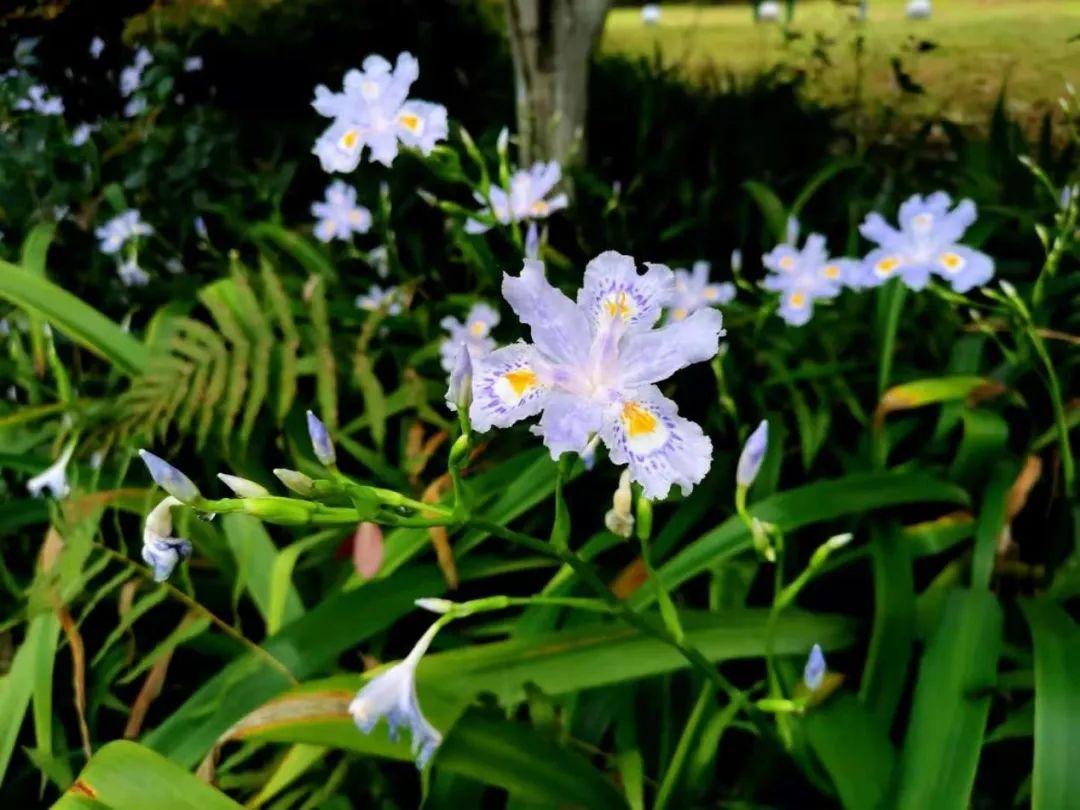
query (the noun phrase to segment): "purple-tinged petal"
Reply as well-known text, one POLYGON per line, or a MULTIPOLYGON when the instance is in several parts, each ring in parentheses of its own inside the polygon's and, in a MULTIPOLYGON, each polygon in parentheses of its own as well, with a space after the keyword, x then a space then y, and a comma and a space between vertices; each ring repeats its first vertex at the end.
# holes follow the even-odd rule
POLYGON ((630 334, 624 338, 619 355, 620 360, 619 377, 622 386, 632 388, 661 382, 683 368, 695 363, 709 361, 719 350, 719 339, 724 334, 722 314, 715 309, 703 308, 685 318, 658 329, 630 334))
POLYGON ((703 479, 711 465, 713 445, 698 425, 679 416, 675 403, 665 398, 655 386, 649 386, 632 392, 606 412, 601 436, 608 447, 613 464, 628 464, 632 480, 640 484, 646 497, 654 500, 666 497, 672 485, 678 485, 686 495, 703 479))
POLYGON ((573 301, 546 281, 543 263, 533 260, 525 260, 520 276, 514 277, 504 274, 502 289, 503 295, 522 323, 530 327, 533 340, 537 348, 553 362, 578 366, 584 363, 588 353, 591 337, 585 316, 573 301))
POLYGON ((756 479, 768 447, 768 420, 762 420, 746 441, 739 457, 736 472, 736 482, 738 486, 749 487, 756 479))
POLYGON ((935 273, 948 281, 955 292, 965 293, 975 287, 985 285, 993 276, 995 271, 994 260, 985 254, 962 245, 953 245, 939 253, 936 259, 935 273))
POLYGON ((538 351, 531 344, 517 343, 495 350, 483 358, 473 358, 473 401, 469 412, 473 429, 482 433, 493 427, 504 428, 539 413, 544 407, 549 395, 549 386, 545 380, 546 370, 538 351))
POLYGON ((647 271, 639 275, 633 258, 613 251, 606 251, 590 261, 586 268, 583 285, 578 297, 578 305, 587 316, 595 332, 605 331, 613 324, 622 323, 629 331, 646 330, 655 324, 674 293, 674 274, 669 268, 661 264, 645 263, 647 271))
POLYGON ((886 248, 891 247, 904 239, 902 234, 894 228, 876 211, 867 215, 863 222, 859 227, 860 234, 866 239, 886 248))
POLYGON ((591 437, 601 430, 603 418, 603 407, 593 400, 564 393, 552 393, 547 400, 540 422, 531 429, 537 435, 541 436, 553 459, 557 460, 562 454, 567 452, 585 455, 591 437))
POLYGON ((784 321, 793 326, 801 326, 806 324, 811 318, 813 311, 813 298, 805 290, 796 288, 788 291, 783 295, 778 313, 784 321))

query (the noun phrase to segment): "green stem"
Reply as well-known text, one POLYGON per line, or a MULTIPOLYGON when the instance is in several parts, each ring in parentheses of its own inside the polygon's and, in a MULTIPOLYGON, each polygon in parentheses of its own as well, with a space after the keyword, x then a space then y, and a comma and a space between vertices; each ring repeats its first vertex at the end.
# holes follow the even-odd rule
POLYGON ((881 292, 879 299, 879 324, 883 317, 885 322, 881 324, 881 349, 878 379, 878 398, 880 399, 888 387, 890 382, 900 316, 906 296, 907 288, 899 278, 891 279, 881 292))
POLYGON ((743 706, 749 705, 743 693, 731 684, 695 647, 677 639, 664 628, 636 612, 614 595, 589 564, 570 551, 556 549, 541 540, 503 527, 496 523, 482 519, 473 519, 468 523, 493 535, 543 555, 557 558, 570 567, 605 602, 610 606, 619 618, 644 633, 666 643, 675 649, 733 701, 743 706))

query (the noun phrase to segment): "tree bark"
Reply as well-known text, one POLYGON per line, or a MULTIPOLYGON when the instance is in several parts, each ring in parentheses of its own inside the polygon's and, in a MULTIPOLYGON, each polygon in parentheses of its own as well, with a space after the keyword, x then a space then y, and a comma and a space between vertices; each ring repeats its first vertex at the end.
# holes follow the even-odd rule
POLYGON ((538 160, 556 160, 562 164, 583 158, 584 151, 589 61, 602 31, 610 0, 506 0, 508 31, 515 71, 517 114, 522 164, 538 160))

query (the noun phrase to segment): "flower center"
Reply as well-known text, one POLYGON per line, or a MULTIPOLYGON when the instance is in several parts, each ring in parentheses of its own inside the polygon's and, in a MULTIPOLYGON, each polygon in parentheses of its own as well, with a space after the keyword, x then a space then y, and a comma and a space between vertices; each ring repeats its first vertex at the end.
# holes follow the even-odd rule
POLYGON ((634 309, 632 304, 626 291, 621 291, 609 297, 604 304, 607 313, 612 319, 617 317, 627 322, 634 313, 634 309))
POLYGON ((469 328, 470 333, 475 337, 484 337, 487 333, 487 325, 481 321, 474 321, 469 328))
POLYGON ((834 264, 824 266, 822 272, 825 277, 832 280, 839 278, 840 274, 840 267, 834 264))

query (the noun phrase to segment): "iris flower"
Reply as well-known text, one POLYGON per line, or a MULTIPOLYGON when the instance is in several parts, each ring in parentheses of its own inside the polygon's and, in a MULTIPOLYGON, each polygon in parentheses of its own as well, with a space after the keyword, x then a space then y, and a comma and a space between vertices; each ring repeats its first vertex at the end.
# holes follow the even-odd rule
POLYGON ((179 562, 190 557, 192 550, 192 545, 188 540, 171 536, 172 532, 171 507, 181 505, 181 501, 170 495, 165 498, 148 514, 144 528, 142 555, 145 562, 152 568, 154 580, 159 583, 167 580, 179 562))
MULTIPOLYGON (((561 178, 561 168, 556 161, 546 163, 536 162, 528 169, 520 169, 511 176, 509 191, 494 185, 489 190, 490 207, 484 209, 479 213, 483 217, 494 220, 504 225, 514 222, 547 218, 550 214, 567 206, 569 201, 565 192, 548 196, 561 178)), ((466 223, 466 231, 470 233, 483 233, 491 226, 477 219, 468 219, 466 223)), ((482 203, 489 202, 479 193, 476 198, 482 203)))
POLYGON ((353 233, 364 234, 370 229, 372 222, 372 215, 366 207, 357 204, 357 190, 338 179, 328 186, 325 193, 325 200, 313 203, 311 207, 311 213, 318 221, 314 231, 316 237, 323 242, 328 242, 334 239, 349 240, 353 233))
POLYGON ((342 93, 335 93, 322 84, 316 87, 313 107, 320 115, 333 119, 333 123, 318 139, 313 150, 326 172, 350 172, 359 165, 365 146, 369 151, 370 159, 390 166, 401 146, 417 148, 424 155, 430 154, 437 142, 445 139, 448 133, 447 112, 444 106, 408 98, 409 90, 419 74, 418 62, 410 53, 400 53, 394 66, 381 56, 371 55, 364 60, 361 70, 350 70, 345 74, 342 93))
POLYGON ((44 471, 33 477, 27 483, 27 489, 32 497, 40 497, 45 490, 49 491, 53 498, 60 499, 65 497, 70 493, 70 488, 66 474, 66 470, 75 449, 75 445, 72 441, 65 448, 58 459, 44 471))
POLYGON ((466 317, 464 323, 452 316, 447 316, 440 321, 440 326, 448 332, 448 337, 440 346, 441 365, 445 371, 451 372, 456 364, 459 347, 465 344, 473 358, 491 353, 496 344, 489 332, 499 323, 500 317, 498 312, 488 304, 482 302, 473 305, 466 317))
POLYGON ((542 414, 533 431, 541 436, 554 459, 567 451, 585 455, 595 436, 604 442, 615 465, 628 465, 631 476, 651 499, 665 497, 674 483, 686 493, 703 478, 711 465, 712 445, 699 426, 679 416, 676 404, 664 396, 656 385, 690 364, 708 360, 717 353, 723 318, 714 308, 701 309, 684 319, 658 329, 654 327, 674 290, 673 272, 664 265, 648 264, 646 273, 638 274, 633 258, 609 250, 588 263, 576 303, 546 281, 542 262, 527 259, 519 277, 504 276, 503 295, 521 321, 531 329, 533 343, 519 342, 496 350, 475 362, 470 418, 479 433, 542 414))
POLYGON ((150 276, 144 269, 140 267, 136 259, 130 258, 119 263, 117 269, 117 273, 121 283, 128 287, 139 287, 146 286, 149 282, 150 276))
POLYGON ((406 658, 368 681, 349 705, 349 711, 359 729, 366 734, 371 732, 380 719, 385 718, 389 727, 389 738, 396 740, 401 728, 406 727, 410 730, 412 751, 418 768, 423 768, 442 741, 442 736, 422 714, 416 691, 415 678, 417 665, 442 625, 436 621, 421 638, 406 658))
POLYGON ((730 302, 735 296, 735 287, 731 282, 717 283, 709 283, 711 264, 706 261, 696 261, 690 270, 674 269, 675 291, 669 308, 669 318, 674 321, 682 320, 701 308, 730 302))
POLYGON ((358 296, 355 300, 356 307, 369 311, 383 310, 390 315, 398 315, 403 311, 402 293, 398 287, 391 287, 384 289, 378 285, 373 285, 366 294, 358 296))
POLYGON ((860 234, 879 245, 864 259, 864 283, 868 286, 876 286, 897 275, 913 290, 923 290, 933 273, 944 278, 956 292, 963 293, 990 280, 994 274, 994 261, 987 255, 958 243, 965 232, 976 220, 976 207, 971 200, 963 200, 953 207, 951 198, 945 192, 937 192, 925 198, 915 195, 902 204, 899 210, 899 229, 893 228, 877 213, 869 214, 860 227, 860 234))
POLYGON ((100 242, 100 248, 102 252, 111 255, 116 254, 130 240, 153 233, 153 228, 149 225, 142 221, 140 213, 134 209, 123 212, 96 229, 95 233, 100 242))
POLYGON ((780 315, 788 324, 800 326, 808 322, 813 312, 814 300, 835 298, 845 285, 857 286, 862 276, 861 264, 850 259, 830 258, 827 252, 825 238, 819 234, 810 234, 801 251, 792 244, 784 243, 778 245, 761 259, 770 272, 763 282, 766 289, 782 293, 780 315))

